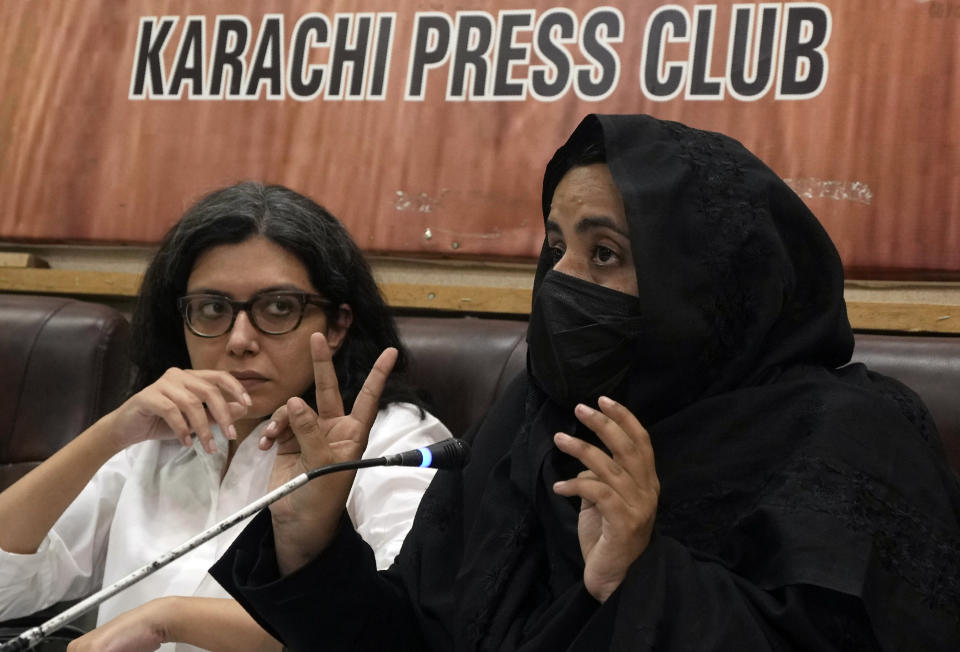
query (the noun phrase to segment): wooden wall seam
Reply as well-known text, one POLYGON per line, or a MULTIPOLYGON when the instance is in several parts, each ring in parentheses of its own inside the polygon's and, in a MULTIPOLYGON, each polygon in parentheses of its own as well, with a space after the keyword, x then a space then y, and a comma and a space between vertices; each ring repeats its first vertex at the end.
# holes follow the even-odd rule
MULTIPOLYGON (((388 304, 395 308, 495 314, 524 315, 529 312, 532 291, 528 288, 496 287, 477 285, 450 285, 439 283, 411 283, 381 282, 380 287, 388 304)), ((132 299, 137 294, 142 277, 139 273, 62 269, 24 268, 0 268, 0 291, 47 294, 72 295, 82 297, 118 297, 132 299)), ((847 300, 847 309, 852 326, 859 330, 954 334, 960 334, 960 304, 892 301, 847 300)))

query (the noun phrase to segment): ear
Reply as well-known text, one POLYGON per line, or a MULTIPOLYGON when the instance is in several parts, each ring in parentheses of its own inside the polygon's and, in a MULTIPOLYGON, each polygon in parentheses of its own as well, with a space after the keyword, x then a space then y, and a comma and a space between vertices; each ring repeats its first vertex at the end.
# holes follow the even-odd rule
POLYGON ((325 334, 331 352, 336 352, 342 344, 346 337, 353 320, 352 310, 348 304, 344 303, 338 307, 336 317, 327 324, 327 331, 325 334))

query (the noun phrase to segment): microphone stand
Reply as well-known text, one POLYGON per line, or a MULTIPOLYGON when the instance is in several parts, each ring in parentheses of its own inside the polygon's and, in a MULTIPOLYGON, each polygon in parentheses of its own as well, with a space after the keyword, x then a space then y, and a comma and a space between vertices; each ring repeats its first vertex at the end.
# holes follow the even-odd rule
POLYGON ((41 624, 25 631, 15 638, 0 645, 0 652, 10 652, 31 649, 53 632, 72 621, 84 613, 133 584, 148 576, 259 511, 266 506, 291 493, 316 477, 337 471, 361 469, 374 466, 409 465, 400 460, 400 454, 387 457, 372 458, 339 463, 313 469, 297 476, 230 516, 171 550, 152 562, 138 569, 41 624))

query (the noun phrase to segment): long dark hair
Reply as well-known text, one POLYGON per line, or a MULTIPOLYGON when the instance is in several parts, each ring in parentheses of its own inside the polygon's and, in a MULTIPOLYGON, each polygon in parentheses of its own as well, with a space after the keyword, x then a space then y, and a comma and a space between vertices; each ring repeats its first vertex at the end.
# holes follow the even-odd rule
MULTIPOLYGON (((380 407, 399 401, 422 404, 406 379, 408 356, 398 337, 395 322, 373 279, 370 266, 342 224, 324 208, 308 198, 283 186, 244 182, 209 193, 192 206, 166 234, 144 277, 132 319, 134 376, 133 391, 138 391, 158 379, 169 367, 191 367, 183 332, 183 322, 175 302, 183 295, 197 256, 215 246, 238 243, 260 235, 293 254, 304 266, 315 289, 332 302, 327 311, 327 321, 335 320, 341 303, 350 305, 354 319, 343 343, 333 358, 345 409, 350 410, 369 370, 382 350, 390 345, 398 349, 399 357, 381 398, 380 407)), ((313 385, 303 396, 313 405, 313 385)))

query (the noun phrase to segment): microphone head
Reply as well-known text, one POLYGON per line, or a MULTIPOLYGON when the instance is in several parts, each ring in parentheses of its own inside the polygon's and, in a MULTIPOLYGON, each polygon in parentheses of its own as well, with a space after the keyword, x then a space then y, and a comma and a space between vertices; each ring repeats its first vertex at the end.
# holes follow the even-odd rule
POLYGON ((424 466, 439 469, 452 469, 461 468, 466 465, 470 457, 470 452, 469 445, 462 439, 451 438, 431 445, 426 448, 432 457, 430 461, 426 460, 428 455, 424 454, 424 466))
POLYGON ((464 467, 469 459, 469 447, 464 440, 451 438, 440 442, 401 453, 385 456, 376 460, 364 460, 370 463, 361 466, 387 465, 414 466, 423 468, 446 469, 454 469, 464 467))

